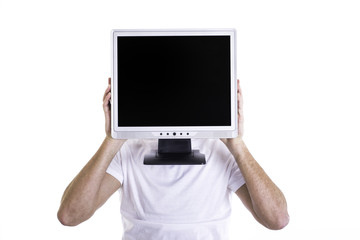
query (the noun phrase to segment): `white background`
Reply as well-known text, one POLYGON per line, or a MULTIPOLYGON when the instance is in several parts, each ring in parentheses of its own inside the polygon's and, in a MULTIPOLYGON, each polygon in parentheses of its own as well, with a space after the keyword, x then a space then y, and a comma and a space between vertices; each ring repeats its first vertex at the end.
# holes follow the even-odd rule
POLYGON ((64 188, 95 152, 105 136, 102 106, 102 98, 110 72, 110 30, 114 28, 203 28, 230 27, 238 30, 238 74, 244 94, 245 122, 245 141, 253 155, 286 195, 291 219, 290 224, 282 231, 270 231, 257 224, 236 198, 234 204, 231 231, 232 239, 360 239, 358 217, 360 213, 358 188, 360 152, 359 148, 360 122, 359 106, 360 58, 360 5, 358 1, 341 0, 263 1, 198 1, 194 0, 170 1, 153 0, 99 1, 0 0, 0 139, 0 239, 117 239, 121 238, 122 230, 117 193, 88 221, 75 228, 64 227, 57 221, 56 214, 64 188))

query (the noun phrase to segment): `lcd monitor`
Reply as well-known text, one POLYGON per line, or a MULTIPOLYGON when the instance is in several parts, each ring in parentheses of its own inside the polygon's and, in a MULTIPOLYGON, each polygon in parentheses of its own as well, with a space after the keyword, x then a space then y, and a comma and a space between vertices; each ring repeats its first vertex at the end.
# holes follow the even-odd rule
POLYGON ((113 30, 111 34, 112 44, 112 78, 111 89, 112 137, 119 139, 144 138, 167 139, 216 138, 232 138, 237 136, 237 127, 236 42, 236 29, 173 29, 171 30, 113 30))

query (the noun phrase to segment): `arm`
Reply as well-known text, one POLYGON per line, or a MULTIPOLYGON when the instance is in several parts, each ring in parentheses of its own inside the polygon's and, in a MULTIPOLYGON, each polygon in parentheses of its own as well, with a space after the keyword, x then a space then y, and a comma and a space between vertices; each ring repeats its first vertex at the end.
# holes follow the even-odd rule
POLYGON ((252 156, 248 150, 244 142, 240 141, 236 148, 232 150, 238 165, 245 179, 246 184, 236 191, 237 195, 252 214, 256 220, 266 227, 270 229, 276 230, 284 228, 289 223, 289 216, 287 210, 287 205, 285 197, 281 191, 273 182, 252 156))
POLYGON ((70 226, 75 226, 91 217, 94 213, 115 191, 121 187, 120 182, 110 175, 106 173, 106 170, 114 156, 119 150, 125 141, 121 140, 112 139, 110 135, 110 112, 109 103, 111 94, 110 93, 110 85, 105 92, 103 100, 103 106, 105 115, 106 137, 98 150, 95 154, 80 172, 69 185, 64 192, 58 212, 58 219, 62 224, 70 226))
POLYGON ((283 194, 277 186, 272 181, 250 153, 242 139, 243 133, 243 104, 241 90, 238 81, 238 108, 239 134, 237 138, 231 139, 221 139, 228 148, 234 157, 244 177, 246 184, 237 190, 236 193, 241 200, 257 221, 269 229, 281 229, 287 225, 289 221, 289 216, 287 210, 287 205, 286 200, 283 194))
POLYGON ((74 226, 90 218, 94 213, 115 191, 121 187, 120 182, 110 175, 106 173, 106 170, 117 151, 121 146, 121 142, 118 143, 113 140, 106 138, 103 142, 99 149, 91 159, 69 185, 64 192, 58 212, 58 219, 63 225, 74 226))

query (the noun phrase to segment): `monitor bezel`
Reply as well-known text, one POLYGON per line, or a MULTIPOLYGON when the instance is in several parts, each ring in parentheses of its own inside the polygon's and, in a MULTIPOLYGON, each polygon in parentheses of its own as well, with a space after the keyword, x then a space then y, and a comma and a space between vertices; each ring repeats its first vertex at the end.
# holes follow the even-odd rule
POLYGON ((136 139, 149 138, 158 139, 181 138, 232 138, 236 137, 238 133, 237 108, 237 89, 236 66, 236 29, 192 29, 148 30, 150 29, 142 30, 133 29, 129 30, 121 30, 117 29, 111 31, 111 68, 112 75, 111 82, 111 137, 118 139, 136 139), (215 36, 218 35, 223 35, 230 36, 231 76, 231 126, 178 126, 140 127, 121 127, 117 126, 117 118, 118 114, 117 103, 118 99, 117 86, 118 79, 117 64, 117 37, 120 36, 215 36))

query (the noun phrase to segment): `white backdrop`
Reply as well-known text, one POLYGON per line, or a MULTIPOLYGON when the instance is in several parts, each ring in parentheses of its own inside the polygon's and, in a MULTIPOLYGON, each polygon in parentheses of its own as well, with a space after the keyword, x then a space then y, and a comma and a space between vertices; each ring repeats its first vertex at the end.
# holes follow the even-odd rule
POLYGON ((358 188, 360 117, 359 111, 360 53, 360 1, 341 0, 263 1, 194 0, 168 1, 153 0, 113 1, 91 1, 0 0, 0 139, 0 240, 20 239, 121 239, 122 230, 117 193, 88 221, 75 228, 64 227, 57 221, 56 214, 63 191, 67 185, 95 152, 105 136, 102 106, 102 98, 110 72, 110 30, 114 28, 203 28, 230 27, 238 30, 238 74, 244 94, 245 120, 245 141, 253 155, 282 190, 287 198, 291 220, 289 225, 281 231, 270 231, 257 224, 236 198, 232 199, 234 204, 231 230, 232 239, 360 239, 358 217, 360 213, 358 188))

